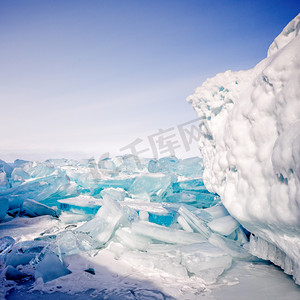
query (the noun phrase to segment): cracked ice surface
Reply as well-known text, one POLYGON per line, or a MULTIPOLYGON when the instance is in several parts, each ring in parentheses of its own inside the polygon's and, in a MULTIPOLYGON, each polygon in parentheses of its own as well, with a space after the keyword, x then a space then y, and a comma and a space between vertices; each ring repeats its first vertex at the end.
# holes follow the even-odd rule
POLYGON ((208 296, 210 292, 208 286, 216 283, 225 271, 230 268, 234 260, 254 259, 243 247, 248 242, 248 238, 239 223, 230 216, 220 201, 219 196, 207 191, 202 180, 202 160, 198 158, 181 160, 170 157, 159 160, 141 159, 131 156, 124 156, 97 162, 92 159, 83 161, 61 160, 48 160, 44 162, 34 162, 18 161, 12 164, 1 163, 5 180, 0 193, 2 220, 0 226, 0 236, 1 280, 6 292, 13 291, 21 293, 26 289, 32 292, 39 291, 50 293, 89 293, 92 289, 94 294, 124 295, 130 291, 132 296, 149 294, 156 297, 195 298, 200 294, 208 296), (109 281, 113 288, 106 288, 109 281), (115 293, 122 285, 121 292, 115 293))
MULTIPOLYGON (((91 297, 111 297, 115 299, 198 299, 200 295, 210 299, 215 299, 214 291, 224 287, 237 284, 239 276, 230 276, 231 272, 250 263, 266 264, 247 252, 250 247, 247 234, 237 221, 231 217, 226 209, 220 202, 219 196, 207 191, 202 181, 202 159, 193 157, 194 167, 188 161, 169 158, 157 161, 146 159, 136 164, 136 157, 117 157, 98 163, 94 160, 78 161, 62 160, 49 160, 45 162, 17 162, 10 164, 11 172, 6 173, 6 185, 1 192, 3 219, 0 225, 0 251, 2 295, 12 299, 24 298, 37 299, 43 291, 43 297, 68 297, 69 294, 83 299, 91 297), (119 162, 126 161, 126 168, 119 162), (153 170, 153 164, 161 166, 153 170), (116 159, 119 166, 113 164, 116 159)), ((291 299, 299 293, 292 288, 291 299)))

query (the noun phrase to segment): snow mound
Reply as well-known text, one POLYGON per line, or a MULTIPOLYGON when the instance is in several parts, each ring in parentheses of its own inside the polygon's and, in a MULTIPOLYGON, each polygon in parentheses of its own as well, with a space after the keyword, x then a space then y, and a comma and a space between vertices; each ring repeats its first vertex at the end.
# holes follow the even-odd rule
POLYGON ((293 275, 296 282, 300 285, 300 130, 300 14, 290 22, 270 46, 267 57, 250 70, 237 72, 228 71, 207 80, 186 100, 191 103, 199 116, 202 133, 199 144, 203 157, 205 170, 203 176, 206 187, 211 191, 219 194, 224 205, 232 216, 238 220, 246 229, 255 234, 256 240, 252 240, 252 245, 256 245, 261 239, 260 247, 252 247, 254 254, 261 257, 267 257, 276 264, 285 268, 288 273, 293 275), (266 250, 281 253, 281 261, 266 250))

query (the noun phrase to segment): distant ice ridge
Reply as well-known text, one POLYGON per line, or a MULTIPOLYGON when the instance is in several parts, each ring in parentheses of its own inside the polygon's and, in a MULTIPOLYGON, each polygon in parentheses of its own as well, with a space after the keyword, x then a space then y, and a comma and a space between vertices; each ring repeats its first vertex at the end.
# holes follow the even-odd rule
POLYGON ((286 26, 282 32, 274 41, 269 48, 267 57, 250 70, 237 72, 227 71, 207 80, 187 99, 193 106, 199 116, 202 133, 199 144, 203 157, 205 170, 203 177, 206 187, 212 192, 219 194, 224 205, 233 217, 237 219, 246 229, 256 235, 252 238, 250 250, 254 254, 263 258, 267 258, 284 269, 288 274, 292 274, 296 282, 300 285, 300 125, 300 14, 286 26))

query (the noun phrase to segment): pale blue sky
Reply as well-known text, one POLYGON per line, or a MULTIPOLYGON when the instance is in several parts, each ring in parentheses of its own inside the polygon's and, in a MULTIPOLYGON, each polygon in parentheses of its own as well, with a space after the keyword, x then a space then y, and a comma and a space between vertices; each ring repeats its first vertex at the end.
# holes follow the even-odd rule
MULTIPOLYGON (((207 0, 129 1, 63 1, 13 1, 0 1, 0 99, 1 103, 0 134, 0 158, 10 160, 17 158, 30 159, 44 159, 48 157, 78 157, 101 156, 105 151, 118 155, 120 149, 138 138, 145 141, 141 148, 145 148, 147 137, 157 132, 159 128, 166 129, 194 119, 196 115, 191 106, 185 102, 185 98, 208 77, 228 69, 237 70, 250 68, 266 56, 268 46, 284 27, 300 11, 296 1, 211 1, 207 0)), ((183 155, 192 155, 192 151, 183 155)))

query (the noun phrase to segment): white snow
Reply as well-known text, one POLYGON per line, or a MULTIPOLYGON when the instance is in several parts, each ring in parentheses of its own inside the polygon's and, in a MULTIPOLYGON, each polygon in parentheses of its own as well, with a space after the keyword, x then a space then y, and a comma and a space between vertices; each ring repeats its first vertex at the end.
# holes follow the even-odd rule
POLYGON ((209 228, 210 228, 214 231, 227 236, 229 235, 239 227, 240 225, 235 219, 230 216, 227 216, 216 219, 215 219, 207 224, 209 228))
POLYGON ((44 233, 57 233, 64 228, 60 228, 61 224, 57 219, 47 215, 45 216, 41 216, 33 218, 20 218, 18 217, 9 221, 10 222, 2 223, 0 225, 0 238, 7 236, 14 238, 18 242, 27 241, 38 237, 44 233))
MULTIPOLYGON (((202 133, 199 144, 204 160, 204 183, 209 190, 219 194, 224 205, 232 216, 238 220, 245 228, 274 247, 283 253, 283 259, 291 260, 292 268, 286 271, 293 274, 295 281, 300 285, 300 120, 300 14, 289 23, 271 45, 269 49, 267 58, 256 65, 253 69, 237 72, 228 71, 206 80, 187 100, 191 103, 199 116, 202 133)), ((266 255, 273 261, 286 269, 284 262, 274 261, 271 255, 266 255)), ((254 252, 258 256, 265 256, 264 249, 254 252)))

